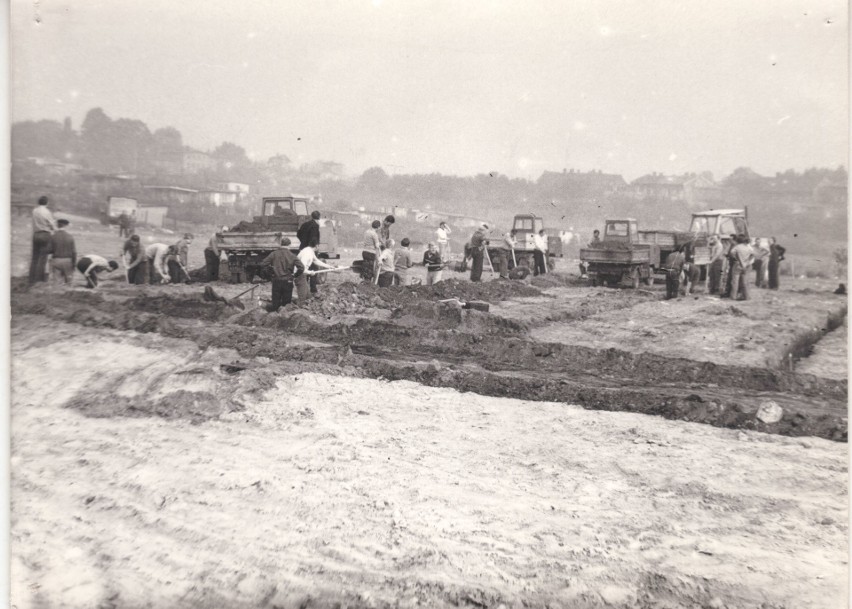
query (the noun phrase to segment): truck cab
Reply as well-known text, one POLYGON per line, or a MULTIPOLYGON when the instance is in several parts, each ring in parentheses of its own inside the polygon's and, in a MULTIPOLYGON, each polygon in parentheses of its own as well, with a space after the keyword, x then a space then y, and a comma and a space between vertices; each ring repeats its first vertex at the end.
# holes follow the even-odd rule
POLYGON ((630 218, 624 219, 614 219, 606 220, 603 241, 618 241, 628 243, 634 243, 638 241, 638 224, 637 220, 630 218))
MULTIPOLYGON (((294 249, 298 249, 299 243, 295 235, 301 225, 310 219, 309 207, 312 202, 312 196, 295 195, 264 197, 261 202, 261 215, 254 218, 254 222, 264 230, 274 232, 279 232, 290 238, 294 249)), ((336 228, 330 219, 321 217, 318 222, 320 226, 320 243, 317 253, 320 258, 338 258, 336 228)))

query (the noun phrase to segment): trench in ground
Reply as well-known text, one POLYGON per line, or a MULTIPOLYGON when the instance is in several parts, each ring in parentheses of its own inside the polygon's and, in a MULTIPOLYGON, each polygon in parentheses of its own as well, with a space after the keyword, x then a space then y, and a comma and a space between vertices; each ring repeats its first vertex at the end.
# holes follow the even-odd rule
MULTIPOLYGON (((412 380, 431 386, 445 386, 486 395, 572 403, 593 409, 633 411, 726 427, 751 429, 787 435, 811 435, 846 441, 846 380, 826 379, 787 371, 731 366, 605 349, 537 342, 526 337, 524 324, 497 316, 424 302, 395 309, 390 319, 353 316, 325 321, 299 310, 270 315, 258 309, 239 314, 224 303, 212 303, 193 298, 168 297, 118 300, 78 291, 73 296, 60 298, 22 296, 15 302, 15 313, 34 313, 83 325, 159 333, 165 336, 187 339, 199 346, 232 348, 245 357, 267 357, 275 361, 301 363, 308 369, 320 363, 331 372, 397 380, 412 380), (755 416, 760 404, 771 399, 784 407, 784 417, 776 423, 766 424, 755 416)), ((798 344, 814 343, 823 335, 809 333, 798 344)), ((829 319, 828 325, 842 323, 846 308, 829 319)))

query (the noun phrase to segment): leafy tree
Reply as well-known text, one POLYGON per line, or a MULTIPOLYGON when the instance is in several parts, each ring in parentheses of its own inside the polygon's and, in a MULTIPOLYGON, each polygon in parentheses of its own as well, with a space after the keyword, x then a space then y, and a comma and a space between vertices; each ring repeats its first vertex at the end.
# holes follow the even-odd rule
POLYGON ((217 160, 228 169, 235 167, 246 167, 252 164, 246 153, 245 149, 231 142, 225 141, 216 148, 210 155, 217 160))

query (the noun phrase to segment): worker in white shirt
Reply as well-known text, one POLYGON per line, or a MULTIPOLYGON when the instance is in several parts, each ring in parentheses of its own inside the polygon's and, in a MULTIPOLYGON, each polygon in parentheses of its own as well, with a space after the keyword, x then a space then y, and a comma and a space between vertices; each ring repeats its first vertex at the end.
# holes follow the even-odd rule
POLYGON ((514 251, 516 244, 515 236, 516 232, 514 228, 507 233, 505 233, 498 249, 498 258, 499 274, 501 278, 509 279, 509 270, 515 266, 514 257, 514 251))
POLYGON ((547 243, 548 241, 544 229, 541 229, 538 233, 533 235, 534 249, 533 253, 534 261, 534 276, 547 273, 546 261, 547 243))
POLYGON ((81 272, 86 280, 86 287, 93 289, 97 287, 98 283, 98 273, 108 273, 116 270, 119 266, 117 262, 113 260, 109 260, 97 255, 91 254, 82 257, 77 262, 76 268, 81 272))
POLYGON ((176 255, 176 248, 162 243, 155 243, 148 246, 145 251, 148 261, 148 267, 150 271, 150 282, 152 285, 160 283, 170 283, 170 278, 168 268, 168 262, 172 257, 176 255))
POLYGON ((449 235, 451 234, 451 230, 445 222, 440 222, 438 229, 436 231, 438 248, 443 262, 449 261, 450 255, 450 250, 449 235))
POLYGON ((309 276, 315 274, 315 271, 310 270, 312 265, 322 268, 329 269, 336 268, 319 259, 316 255, 316 250, 318 243, 315 239, 311 239, 308 245, 298 253, 297 258, 303 265, 306 271, 295 278, 294 283, 297 290, 297 294, 298 302, 300 306, 307 302, 312 296, 310 289, 309 276))
POLYGON ((389 239, 385 244, 381 246, 381 252, 378 259, 379 265, 379 274, 377 283, 379 287, 389 287, 393 285, 396 277, 395 272, 395 250, 394 252, 395 243, 393 239, 389 239))
POLYGON ((32 255, 29 273, 29 284, 47 281, 47 274, 46 270, 51 243, 51 235, 56 229, 56 223, 52 214, 48 208, 48 196, 41 196, 38 201, 38 206, 33 209, 32 216, 33 235, 32 240, 32 255))

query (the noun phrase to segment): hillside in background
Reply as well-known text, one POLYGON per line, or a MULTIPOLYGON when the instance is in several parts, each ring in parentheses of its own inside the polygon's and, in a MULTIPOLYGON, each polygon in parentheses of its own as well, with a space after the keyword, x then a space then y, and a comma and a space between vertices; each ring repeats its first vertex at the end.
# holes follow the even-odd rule
POLYGON ((133 196, 146 205, 168 205, 169 217, 182 220, 232 223, 257 212, 261 196, 297 192, 320 196, 324 210, 375 212, 376 218, 395 209, 418 210, 421 221, 430 224, 429 213, 446 212, 489 220, 498 230, 507 228, 516 212, 541 214, 550 228, 585 236, 609 217, 634 217, 646 228, 687 228, 692 210, 726 207, 747 207, 755 235, 772 236, 812 252, 827 253, 846 242, 847 176, 845 168, 813 168, 800 172, 789 170, 767 178, 743 166, 717 182, 709 172, 670 176, 652 173, 628 183, 622 176, 592 171, 546 171, 535 182, 486 171, 470 177, 435 174, 389 174, 381 167, 372 167, 356 177, 347 175, 341 163, 322 160, 295 166, 284 153, 265 160, 251 159, 240 145, 224 141, 212 151, 199 151, 186 144, 177 128, 165 127, 151 131, 144 122, 128 118, 111 119, 100 107, 89 111, 78 132, 69 121, 29 121, 12 124, 12 201, 31 204, 40 194, 48 194, 62 208, 95 215, 103 208, 107 195, 133 196), (186 192, 187 196, 173 197, 174 191, 186 192))

